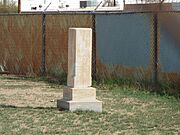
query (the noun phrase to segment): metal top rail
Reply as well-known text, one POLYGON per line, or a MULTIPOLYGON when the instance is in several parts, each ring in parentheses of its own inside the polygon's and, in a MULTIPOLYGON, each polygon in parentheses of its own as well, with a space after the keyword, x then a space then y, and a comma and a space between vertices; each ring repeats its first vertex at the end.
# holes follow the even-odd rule
POLYGON ((100 11, 88 11, 90 12, 86 11, 82 12, 83 11, 67 11, 65 12, 35 12, 37 13, 32 12, 17 14, 19 13, 0 13, 0 16, 15 16, 20 15, 18 16, 31 15, 40 15, 44 14, 49 15, 102 15, 117 14, 117 15, 124 14, 130 14, 145 13, 158 13, 156 12, 161 13, 180 13, 180 11, 134 11, 136 12, 132 11, 102 11, 104 12, 100 11))

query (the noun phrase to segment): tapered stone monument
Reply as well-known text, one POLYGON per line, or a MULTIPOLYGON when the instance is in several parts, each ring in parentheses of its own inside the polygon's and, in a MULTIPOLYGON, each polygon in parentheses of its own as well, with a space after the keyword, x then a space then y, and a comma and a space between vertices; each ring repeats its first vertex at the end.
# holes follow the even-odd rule
POLYGON ((68 73, 67 86, 63 91, 63 99, 57 101, 57 107, 60 108, 67 109, 71 111, 82 110, 86 110, 98 112, 102 112, 102 102, 97 100, 96 99, 96 89, 92 87, 91 88, 92 82, 91 72, 92 52, 92 29, 88 28, 70 28, 69 30, 68 45, 68 73))

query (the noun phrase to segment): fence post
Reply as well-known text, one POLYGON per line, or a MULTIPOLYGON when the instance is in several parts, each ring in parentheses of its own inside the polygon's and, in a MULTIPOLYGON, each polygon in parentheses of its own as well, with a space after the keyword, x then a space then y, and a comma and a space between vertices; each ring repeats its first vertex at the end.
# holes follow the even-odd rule
POLYGON ((45 43, 46 35, 46 15, 44 12, 42 15, 42 76, 45 76, 46 72, 46 65, 45 60, 46 62, 45 58, 46 48, 45 49, 46 45, 46 41, 45 43))
POLYGON ((156 85, 158 81, 158 13, 156 13, 158 12, 154 13, 153 18, 153 23, 154 37, 153 51, 154 53, 153 52, 154 57, 153 62, 153 83, 156 85))
POLYGON ((94 13, 92 16, 92 76, 93 80, 96 80, 96 17, 94 13))

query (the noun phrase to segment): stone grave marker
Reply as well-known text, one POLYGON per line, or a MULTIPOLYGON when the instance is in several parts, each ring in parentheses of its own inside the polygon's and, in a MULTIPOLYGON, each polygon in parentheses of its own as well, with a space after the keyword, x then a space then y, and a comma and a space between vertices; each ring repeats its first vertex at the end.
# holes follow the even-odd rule
POLYGON ((90 28, 70 28, 69 30, 68 43, 68 73, 67 86, 63 91, 63 99, 57 101, 57 107, 60 108, 66 109, 72 111, 72 112, 78 110, 86 110, 98 112, 102 112, 102 102, 97 100, 96 99, 96 89, 92 87, 91 88, 92 82, 91 72, 92 62, 92 29, 90 28))

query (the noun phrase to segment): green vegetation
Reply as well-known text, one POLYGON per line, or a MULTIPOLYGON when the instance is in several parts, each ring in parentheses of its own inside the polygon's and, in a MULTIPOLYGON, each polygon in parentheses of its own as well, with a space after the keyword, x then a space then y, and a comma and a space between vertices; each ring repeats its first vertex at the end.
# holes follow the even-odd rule
POLYGON ((103 101, 103 113, 85 112, 78 111, 74 113, 66 111, 59 111, 56 107, 56 99, 62 98, 62 86, 53 83, 53 81, 49 81, 42 79, 25 78, 0 76, 0 134, 65 134, 104 134, 153 134, 176 134, 180 133, 180 104, 179 99, 172 96, 162 95, 145 91, 141 91, 137 88, 126 85, 113 87, 109 84, 103 84, 99 86, 96 84, 99 88, 106 88, 97 90, 97 98, 103 101), (107 89, 111 87, 111 91, 107 89))
POLYGON ((122 88, 133 88, 142 91, 146 91, 162 95, 168 95, 173 96, 177 98, 180 98, 180 84, 171 82, 160 82, 160 81, 155 84, 152 81, 148 80, 142 80, 128 79, 118 78, 120 79, 115 78, 117 79, 97 79, 97 81, 94 81, 93 84, 94 86, 99 88, 100 89, 109 89, 107 90, 122 88))

